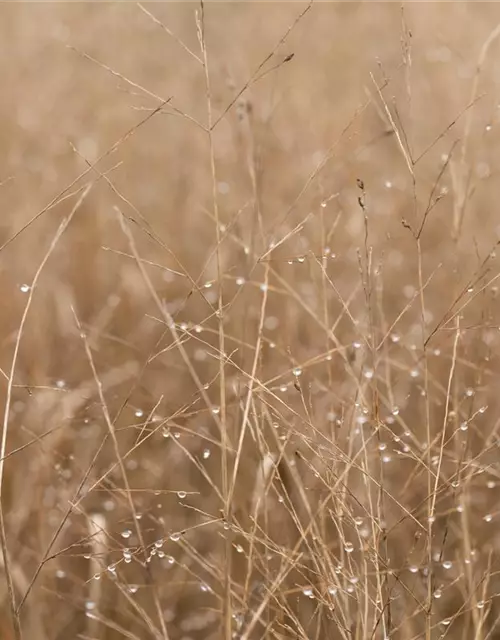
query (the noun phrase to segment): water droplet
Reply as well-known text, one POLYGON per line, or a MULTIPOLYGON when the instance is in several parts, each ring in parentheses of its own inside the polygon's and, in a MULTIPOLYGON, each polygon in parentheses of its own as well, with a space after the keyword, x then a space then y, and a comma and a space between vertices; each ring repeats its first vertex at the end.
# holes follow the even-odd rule
POLYGON ((236 284, 239 286, 241 286, 245 284, 245 278, 243 277, 237 277, 236 280, 236 284))
POLYGON ((128 588, 129 593, 134 594, 138 591, 138 585, 129 585, 128 588))
POLYGON ((96 603, 93 601, 88 600, 88 601, 85 602, 85 609, 88 611, 94 610, 96 607, 96 603))
POLYGON ((144 416, 142 415, 144 415, 142 410, 141 409, 137 409, 135 412, 135 416, 139 418, 144 416))
POLYGON ((487 482, 487 487, 488 489, 492 489, 496 487, 496 482, 491 480, 487 482))
POLYGON ((362 345, 361 342, 357 341, 354 341, 352 344, 353 348, 356 349, 360 349, 362 345))
POLYGON ((175 563, 175 558, 173 556, 169 555, 168 554, 165 558, 167 562, 167 563, 171 565, 175 563))
POLYGON ((23 284, 20 286, 20 290, 22 293, 26 293, 30 291, 31 287, 27 284, 23 284))
POLYGON ((203 583, 200 586, 201 591, 206 592, 210 592, 211 590, 209 586, 203 583))
POLYGON ((469 430, 468 429, 468 423, 467 421, 463 421, 460 425, 460 430, 465 431, 469 430))
POLYGON ((204 459, 208 459, 210 457, 211 453, 210 449, 207 448, 206 450, 205 448, 202 455, 204 459))
POLYGON ((93 576, 94 580, 100 580, 101 578, 101 574, 99 573, 97 573, 93 576))
POLYGON ((366 369, 364 373, 365 378, 370 379, 372 379, 374 375, 374 371, 371 369, 366 369))
POLYGON ((449 626, 451 623, 451 618, 446 618, 441 621, 441 624, 444 626, 449 626))
POLYGON ((121 534, 122 538, 127 539, 131 537, 132 533, 133 532, 129 529, 126 529, 121 532, 121 534))
POLYGON ((392 333, 390 337, 392 342, 395 343, 399 343, 401 338, 399 334, 395 333, 392 333))
POLYGON ((179 540, 180 540, 180 533, 176 532, 170 535, 170 540, 174 541, 175 542, 179 540))
POLYGON ((63 570, 60 569, 56 570, 55 574, 58 579, 62 579, 66 576, 66 572, 63 570))
POLYGON ((480 407, 478 411, 479 411, 479 413, 483 414, 487 410, 487 406, 484 406, 480 407))
POLYGON ((268 289, 268 285, 266 283, 262 283, 259 288, 262 292, 266 292, 268 289))
POLYGON ((355 525, 357 526, 361 526, 363 523, 364 522, 362 517, 356 517, 354 520, 355 525))
POLYGON ((216 406, 215 405, 212 409, 212 414, 217 415, 220 413, 220 407, 216 406))
POLYGON ((491 522, 493 518, 492 514, 486 514, 483 519, 486 522, 491 522))
POLYGON ((392 415, 395 416, 399 415, 400 410, 398 406, 394 406, 391 411, 392 415))
POLYGON ((286 392, 288 388, 286 384, 281 384, 279 388, 280 392, 284 393, 285 392, 286 392))
POLYGON ((308 597, 311 598, 313 598, 313 589, 309 587, 303 589, 303 594, 308 597))
POLYGON ((387 444, 385 443, 380 443, 378 446, 379 451, 383 451, 386 450, 387 446, 387 444))
POLYGON ((156 549, 158 549, 162 547, 164 543, 164 540, 162 539, 158 539, 160 540, 155 541, 154 545, 156 549))
POLYGON ((345 549, 346 553, 352 553, 354 549, 354 547, 353 543, 349 542, 346 542, 344 546, 344 551, 345 549))
POLYGON ((453 564, 452 562, 448 560, 443 562, 442 565, 444 569, 448 570, 452 568, 453 564))
POLYGON ((412 573, 417 573, 419 569, 418 568, 417 566, 413 565, 412 564, 409 568, 409 571, 412 573))
POLYGON ((330 586, 328 589, 328 593, 333 596, 335 596, 337 593, 337 588, 333 586, 330 586))
POLYGON ((182 499, 186 498, 187 493, 184 491, 179 491, 177 492, 178 498, 182 499))
POLYGON ((485 601, 483 600, 479 600, 477 603, 477 608, 480 609, 484 608, 485 604, 485 601))
POLYGON ((238 544, 235 548, 238 553, 243 553, 244 551, 244 550, 242 546, 238 544))
POLYGON ((467 388, 465 392, 465 395, 468 397, 472 397, 475 393, 474 389, 470 388, 467 388))
POLYGON ((442 597, 442 591, 440 589, 436 589, 434 592, 433 597, 436 599, 438 599, 442 597))
POLYGON ((132 555, 129 549, 123 549, 122 553, 125 563, 130 563, 132 559, 132 555))
POLYGON ((297 377, 299 377, 302 373, 302 369, 299 367, 295 367, 293 370, 293 375, 297 377))

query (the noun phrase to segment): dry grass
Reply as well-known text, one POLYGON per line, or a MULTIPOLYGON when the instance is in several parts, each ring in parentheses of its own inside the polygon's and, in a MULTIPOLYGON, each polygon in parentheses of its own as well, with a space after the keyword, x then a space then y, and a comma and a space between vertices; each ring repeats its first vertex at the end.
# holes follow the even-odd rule
POLYGON ((119 639, 206 640, 500 639, 498 403, 498 185, 500 12, 496 4, 290 3, 2 4, 1 195, 2 202, 0 282, 5 301, 0 315, 3 415, 0 472, 2 566, 0 636, 9 640, 119 639))

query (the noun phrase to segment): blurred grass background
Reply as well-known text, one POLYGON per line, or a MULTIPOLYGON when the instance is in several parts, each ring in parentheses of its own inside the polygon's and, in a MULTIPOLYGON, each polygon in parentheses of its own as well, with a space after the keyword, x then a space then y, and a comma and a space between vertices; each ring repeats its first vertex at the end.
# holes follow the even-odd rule
MULTIPOLYGON (((497 214, 499 115, 499 9, 495 3, 205 3, 114 3, 1 4, 0 189, 1 368, 6 444, 0 496, 16 607, 23 637, 36 640, 76 638, 166 638, 182 640, 273 638, 498 638, 498 391, 497 214), (92 186, 31 286, 63 219, 70 213, 89 180, 92 186), (210 84, 208 99, 200 30, 203 34, 210 84)), ((2 584, 1 638, 14 638, 7 587, 2 584)))

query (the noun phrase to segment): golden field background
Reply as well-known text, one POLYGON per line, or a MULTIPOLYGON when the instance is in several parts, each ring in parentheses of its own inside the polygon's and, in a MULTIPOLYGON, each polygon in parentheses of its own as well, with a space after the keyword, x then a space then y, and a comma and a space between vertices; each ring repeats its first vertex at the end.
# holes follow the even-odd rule
POLYGON ((1 4, 0 246, 3 430, 0 494, 4 533, 1 638, 39 640, 149 638, 177 640, 254 639, 490 639, 499 638, 498 364, 498 185, 500 8, 495 3, 205 3, 115 3, 1 4))

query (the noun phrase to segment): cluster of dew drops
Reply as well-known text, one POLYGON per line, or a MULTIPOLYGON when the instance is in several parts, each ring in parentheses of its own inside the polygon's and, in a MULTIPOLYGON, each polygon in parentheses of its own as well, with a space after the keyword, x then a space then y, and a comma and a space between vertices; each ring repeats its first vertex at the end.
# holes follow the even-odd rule
MULTIPOLYGON (((175 563, 174 556, 166 555, 162 549, 165 540, 161 539, 155 542, 151 547, 148 562, 155 555, 161 558, 165 558, 166 562, 171 565, 175 563)), ((131 563, 134 553, 126 547, 121 550, 124 563, 131 563)), ((359 579, 356 575, 347 578, 348 585, 346 591, 351 594, 359 579)), ((379 447, 383 462, 390 462, 391 456, 385 452, 387 447, 386 443, 380 443, 379 447)), ((303 595, 309 598, 315 598, 315 591, 313 587, 307 586, 302 589, 303 595)), ((371 369, 366 367, 363 372, 364 377, 368 380, 372 379, 376 373, 371 369)), ((306 259, 303 255, 293 259, 288 260, 288 264, 303 264, 306 259)), ((425 568, 421 570, 417 565, 410 565, 407 570, 414 575, 421 571, 425 574, 425 568)), ((452 569, 454 563, 450 560, 445 560, 441 563, 443 569, 447 571, 452 569)), ((350 554, 355 550, 352 542, 345 542, 344 547, 345 553, 350 554)), ((297 380, 302 374, 301 366, 295 366, 292 370, 293 375, 297 380)), ((327 589, 329 596, 335 596, 338 591, 338 585, 332 585, 327 589)), ((121 533, 121 537, 126 540, 132 536, 132 530, 124 529, 121 533)), ((439 601, 442 595, 442 587, 437 587, 432 596, 439 601)), ((181 533, 172 533, 168 538, 173 542, 177 542, 181 538, 181 533)), ((27 293, 31 292, 31 286, 23 283, 19 288, 22 293, 27 293)), ((323 253, 323 258, 336 257, 327 246, 323 253)), ((417 368, 412 368, 409 376, 416 379, 421 374, 417 368)), ((470 422, 465 420, 460 423, 460 431, 467 431, 470 422)), ((202 458, 206 460, 211 456, 210 448, 205 448, 202 453, 202 458)), ((95 603, 87 600, 85 607, 89 612, 95 609, 95 603)), ((400 411, 399 406, 394 406, 391 411, 393 419, 399 415, 400 411)), ((394 333, 389 337, 393 343, 397 343, 401 340, 398 334, 394 333)), ((243 286, 246 279, 239 275, 235 280, 238 286, 243 286)), ((136 418, 141 418, 145 415, 142 409, 136 409, 134 413, 136 418)), ((486 486, 491 489, 497 486, 496 481, 489 479, 486 486)), ((111 575, 116 574, 116 565, 109 565, 107 569, 111 575)), ((362 342, 355 341, 352 346, 356 351, 362 347, 362 342)), ((485 522, 490 522, 494 519, 492 514, 486 514, 483 518, 485 522)), ((138 585, 129 585, 129 593, 135 593, 138 589, 138 585)), ((470 397, 474 396, 474 390, 469 388, 465 392, 465 396, 470 397)), ((440 623, 446 626, 451 624, 453 618, 447 618, 440 623)), ((59 578, 64 578, 66 573, 59 569, 55 575, 59 578)), ((477 608, 483 609, 486 604, 482 599, 477 602, 477 608)), ((178 498, 183 499, 187 495, 185 491, 177 491, 178 498)), ((215 416, 219 413, 220 408, 215 406, 210 409, 215 416)), ((171 433, 169 429, 163 429, 163 437, 170 437, 171 433)), ((210 591, 209 587, 203 583, 199 586, 202 591, 210 591)), ((288 390, 288 385, 284 384, 279 386, 282 393, 288 390)), ((397 453, 408 453, 409 449, 408 445, 404 445, 402 450, 397 453)), ((66 384, 62 381, 57 381, 57 386, 62 389, 66 384)), ((478 413, 484 413, 488 407, 483 406, 478 409, 478 413)), ((260 286, 261 291, 266 291, 266 286, 263 282, 260 286)), ((440 355, 440 350, 436 348, 433 352, 436 356, 440 355)), ((172 434, 176 439, 181 436, 177 431, 172 434)), ((213 283, 206 283, 205 288, 210 289, 213 283)), ((99 580, 102 574, 98 573, 93 578, 99 580)), ((195 326, 195 332, 201 332, 201 327, 195 326)), ((359 424, 363 425, 363 416, 358 419, 359 424)), ((385 422, 389 423, 393 420, 389 415, 385 422)), ((180 329, 188 331, 187 324, 180 329)), ((395 441, 399 442, 402 438, 395 436, 395 441)), ((392 184, 387 182, 386 187, 391 188, 392 184)), ((321 204, 322 208, 326 206, 326 202, 321 204)), ((464 562, 471 562, 468 558, 464 562)), ((456 509, 460 511, 460 506, 456 509)))

